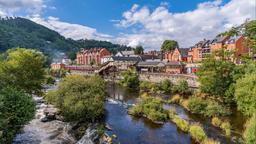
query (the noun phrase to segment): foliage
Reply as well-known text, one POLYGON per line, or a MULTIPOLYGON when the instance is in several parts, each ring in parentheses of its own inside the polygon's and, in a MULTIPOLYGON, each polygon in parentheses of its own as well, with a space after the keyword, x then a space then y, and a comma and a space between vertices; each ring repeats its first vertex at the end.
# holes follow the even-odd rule
POLYGON ((205 116, 211 117, 214 116, 225 116, 230 114, 230 113, 226 108, 222 106, 218 103, 214 101, 210 100, 205 100, 199 97, 193 96, 194 97, 190 97, 188 101, 188 108, 192 113, 201 114, 205 116))
POLYGON ((247 74, 243 77, 237 80, 237 82, 235 86, 235 101, 236 99, 238 109, 244 113, 245 115, 249 115, 249 116, 254 114, 256 110, 256 86, 255 88, 256 82, 256 77, 255 75, 256 73, 249 73, 251 74, 247 74))
POLYGON ((217 117, 213 117, 211 121, 212 125, 214 125, 216 127, 220 127, 222 122, 222 120, 217 117))
POLYGON ((198 124, 194 124, 190 126, 189 132, 192 138, 196 140, 197 142, 201 142, 205 140, 207 137, 207 136, 202 127, 198 124))
POLYGON ((227 121, 223 122, 220 126, 220 128, 224 131, 226 136, 230 136, 231 134, 231 124, 227 121))
POLYGON ((205 139, 202 143, 203 144, 220 144, 220 142, 209 138, 205 139))
POLYGON ((161 48, 162 51, 165 52, 169 51, 174 50, 174 49, 179 47, 178 42, 174 40, 165 40, 162 45, 161 48))
POLYGON ((245 143, 248 144, 255 144, 256 140, 256 114, 255 114, 246 122, 244 135, 245 143))
POLYGON ((233 79, 232 75, 234 70, 235 65, 226 58, 228 57, 223 51, 219 51, 218 54, 214 54, 210 57, 202 62, 202 64, 197 74, 199 82, 201 83, 200 88, 201 92, 205 93, 222 98, 225 93, 229 88, 229 86, 233 83, 233 79), (218 59, 215 58, 218 57, 218 59))
POLYGON ((122 72, 121 75, 123 77, 121 81, 120 82, 122 85, 130 88, 138 88, 140 82, 139 81, 139 77, 136 71, 132 69, 129 69, 129 70, 122 72))
POLYGON ((27 123, 31 118, 33 118, 35 110, 35 104, 31 96, 28 95, 23 92, 16 89, 17 88, 9 87, 5 87, 7 88, 3 88, 0 92, 0 134, 1 132, 0 139, 0 143, 11 143, 15 134, 19 131, 22 126, 23 125, 27 123))
POLYGON ((44 83, 51 85, 53 85, 55 83, 55 79, 51 76, 47 76, 46 78, 46 82, 44 83))
POLYGON ((59 78, 63 78, 67 75, 68 71, 64 69, 50 69, 50 70, 49 74, 54 77, 59 78))
POLYGON ((189 89, 188 82, 185 80, 181 80, 179 81, 178 81, 177 85, 174 85, 173 88, 173 92, 176 93, 183 95, 188 94, 189 93, 189 89))
POLYGON ((5 59, 1 62, 0 69, 0 86, 10 85, 22 90, 23 90, 27 93, 32 94, 40 94, 42 87, 42 85, 45 81, 45 72, 44 68, 45 58, 43 54, 42 53, 35 50, 20 48, 16 48, 18 49, 14 49, 8 50, 5 54, 5 59))
POLYGON ((252 20, 252 21, 246 23, 245 26, 245 36, 249 37, 248 38, 247 40, 248 40, 247 42, 249 47, 252 48, 254 55, 256 52, 256 20, 252 20))
POLYGON ((173 107, 171 109, 170 107, 168 114, 169 114, 169 118, 172 119, 176 116, 177 112, 176 113, 176 109, 177 108, 173 107))
POLYGON ((103 114, 104 116, 104 102, 106 93, 105 92, 105 83, 103 79, 97 76, 87 77, 82 76, 78 75, 71 75, 66 77, 65 77, 61 83, 57 91, 53 92, 49 92, 46 96, 46 99, 50 102, 56 105, 62 112, 62 113, 66 120, 71 121, 86 121, 93 122, 98 119, 102 117, 103 114))
POLYGON ((170 100, 168 100, 169 103, 180 104, 181 103, 183 99, 179 94, 176 94, 172 96, 170 100))
POLYGON ((129 113, 136 116, 145 116, 151 120, 154 121, 163 121, 167 120, 168 116, 167 111, 163 109, 163 105, 161 101, 161 100, 154 98, 145 98, 135 106, 129 109, 129 113))
POLYGON ((177 116, 175 116, 172 121, 177 125, 177 127, 181 129, 182 131, 187 132, 189 131, 189 123, 185 120, 184 120, 181 118, 177 116))
POLYGON ((173 85, 170 81, 171 80, 165 79, 167 80, 162 81, 159 86, 160 90, 164 92, 165 94, 170 93, 171 93, 173 85))
POLYGON ((140 55, 144 53, 144 48, 140 45, 138 45, 138 47, 137 45, 135 49, 134 47, 134 52, 136 55, 140 55))

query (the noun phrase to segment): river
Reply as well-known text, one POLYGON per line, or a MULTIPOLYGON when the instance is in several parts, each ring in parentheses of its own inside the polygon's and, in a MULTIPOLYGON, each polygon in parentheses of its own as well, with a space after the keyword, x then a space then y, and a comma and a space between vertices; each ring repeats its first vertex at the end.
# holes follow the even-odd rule
MULTIPOLYGON (((109 84, 108 87, 109 98, 106 104, 106 109, 107 113, 105 122, 112 128, 112 131, 106 131, 110 135, 114 134, 118 136, 114 141, 114 143, 129 144, 185 144, 196 143, 191 139, 190 135, 179 130, 173 122, 167 122, 163 124, 156 124, 145 118, 137 118, 127 114, 127 107, 137 102, 139 96, 139 92, 137 91, 130 90, 115 84, 109 84)), ((210 120, 200 116, 191 114, 183 109, 181 106, 175 105, 164 105, 168 108, 171 107, 175 107, 178 115, 183 118, 195 122, 200 122, 203 126, 208 136, 208 137, 219 140, 222 143, 239 143, 239 139, 242 129, 241 125, 245 121, 239 117, 237 114, 232 116, 231 124, 234 125, 234 130, 230 138, 226 138, 221 130, 215 127, 210 124, 210 120)))
MULTIPOLYGON (((129 106, 131 106, 137 102, 139 97, 139 92, 134 90, 130 90, 120 86, 116 84, 112 84, 108 83, 107 89, 109 96, 107 100, 105 106, 106 112, 105 123, 113 130, 105 130, 106 134, 110 135, 116 135, 117 137, 113 139, 113 144, 183 144, 187 144, 196 143, 191 139, 190 135, 179 130, 173 122, 167 122, 163 124, 156 124, 145 118, 137 118, 127 114, 127 110, 129 106)), ((71 143, 75 143, 75 140, 69 135, 65 129, 69 124, 57 120, 49 122, 44 123, 40 121, 40 117, 45 107, 44 103, 38 103, 38 107, 35 118, 28 124, 24 126, 23 130, 16 137, 13 144, 39 144, 43 143, 48 144, 71 143)), ((217 139, 223 143, 240 143, 237 141, 237 137, 241 137, 242 127, 244 120, 239 114, 235 113, 231 118, 231 123, 237 133, 233 132, 231 138, 226 138, 221 130, 212 126, 209 119, 195 115, 193 115, 186 111, 180 106, 175 105, 163 105, 167 110, 171 107, 175 107, 178 115, 181 117, 190 121, 199 122, 203 125, 208 137, 212 138, 217 139)))

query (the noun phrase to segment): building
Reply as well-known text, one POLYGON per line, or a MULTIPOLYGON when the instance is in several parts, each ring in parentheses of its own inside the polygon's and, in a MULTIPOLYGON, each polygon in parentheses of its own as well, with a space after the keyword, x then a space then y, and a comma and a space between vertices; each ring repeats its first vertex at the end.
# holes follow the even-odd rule
POLYGON ((116 52, 118 53, 114 56, 125 57, 131 57, 138 56, 134 54, 136 53, 132 50, 124 50, 126 51, 122 51, 116 52))
POLYGON ((64 69, 65 68, 65 64, 61 63, 52 63, 51 65, 51 69, 55 70, 64 69))
POLYGON ((164 57, 165 61, 169 62, 167 61, 177 61, 177 62, 181 61, 186 62, 188 57, 188 53, 189 49, 185 48, 176 48, 173 50, 165 53, 165 59, 164 57))
POLYGON ((181 62, 177 61, 172 61, 165 64, 165 72, 171 74, 181 74, 186 73, 185 66, 185 64, 181 62))
POLYGON ((205 39, 201 41, 200 41, 194 45, 194 46, 189 49, 188 53, 188 57, 187 61, 190 63, 195 63, 200 62, 205 58, 211 53, 210 44, 211 46, 211 40, 207 40, 205 39))
POLYGON ((102 58, 106 56, 110 56, 112 54, 105 48, 93 48, 91 49, 87 49, 89 50, 83 49, 81 49, 77 54, 77 64, 82 65, 98 65, 102 64, 102 58))
POLYGON ((249 54, 249 49, 246 44, 246 41, 244 36, 232 36, 234 37, 230 37, 225 43, 225 49, 230 52, 234 52, 234 56, 233 54, 234 59, 231 60, 235 62, 236 63, 240 63, 240 57, 244 55, 249 54))
POLYGON ((137 66, 137 70, 142 73, 144 72, 148 72, 146 73, 150 72, 152 73, 157 72, 157 73, 161 72, 165 72, 165 63, 158 61, 160 62, 154 61, 142 61, 138 63, 137 66))

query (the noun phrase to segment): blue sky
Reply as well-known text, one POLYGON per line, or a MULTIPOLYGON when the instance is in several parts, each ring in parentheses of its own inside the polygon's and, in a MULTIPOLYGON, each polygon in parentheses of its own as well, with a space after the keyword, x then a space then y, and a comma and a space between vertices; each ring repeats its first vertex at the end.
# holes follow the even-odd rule
POLYGON ((205 38, 210 39, 214 38, 219 33, 241 24, 247 19, 251 20, 256 19, 256 0, 0 0, 0 16, 19 16, 27 18, 35 22, 45 26, 58 32, 65 37, 75 39, 93 39, 110 41, 114 43, 125 44, 131 46, 142 45, 148 50, 159 49, 163 41, 167 39, 173 39, 178 41, 181 47, 188 47, 205 38))
MULTIPOLYGON (((164 1, 156 0, 53 0, 48 3, 57 9, 49 10, 44 13, 44 16, 52 16, 57 17, 64 21, 80 24, 96 28, 97 30, 101 32, 115 35, 119 33, 120 29, 116 28, 111 20, 118 20, 122 19, 122 13, 130 9, 134 5, 132 4, 137 4, 143 6, 147 6, 151 9, 155 9, 157 7, 162 4, 168 4, 168 9, 173 12, 184 12, 196 9, 198 4, 207 1, 205 0, 168 0, 164 1)), ((230 0, 224 0, 223 3, 224 4, 230 0)))

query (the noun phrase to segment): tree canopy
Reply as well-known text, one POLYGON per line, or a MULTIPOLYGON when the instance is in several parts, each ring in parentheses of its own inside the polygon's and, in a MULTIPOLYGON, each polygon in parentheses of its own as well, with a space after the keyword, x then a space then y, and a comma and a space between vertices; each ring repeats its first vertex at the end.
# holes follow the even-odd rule
POLYGON ((144 48, 140 45, 139 45, 134 48, 134 52, 136 55, 140 55, 144 53, 144 48))
POLYGON ((45 78, 45 73, 44 66, 46 58, 44 56, 41 52, 34 50, 22 48, 18 48, 16 49, 12 49, 3 54, 3 59, 0 63, 0 86, 3 86, 2 87, 6 85, 14 86, 19 89, 23 90, 27 93, 32 94, 39 94, 42 88, 45 78))
POLYGON ((174 40, 165 40, 162 45, 161 48, 162 51, 165 52, 172 50, 174 50, 174 49, 179 47, 178 42, 174 40))

